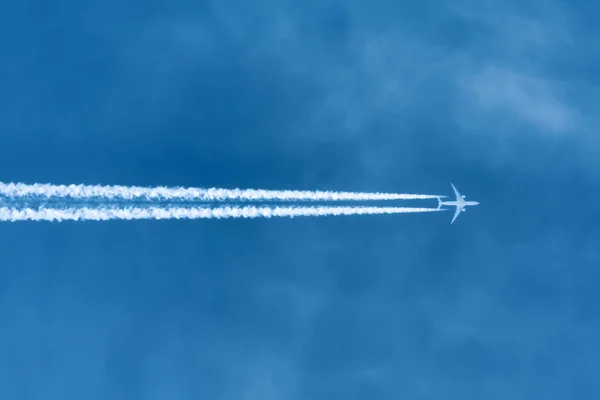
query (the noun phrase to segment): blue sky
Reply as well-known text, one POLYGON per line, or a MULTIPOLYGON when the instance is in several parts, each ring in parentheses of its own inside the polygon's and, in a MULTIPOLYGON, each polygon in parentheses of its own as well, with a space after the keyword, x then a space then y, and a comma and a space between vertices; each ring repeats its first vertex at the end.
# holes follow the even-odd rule
POLYGON ((2 399, 461 399, 588 399, 600 396, 599 299, 596 288, 600 281, 598 156, 598 6, 586 1, 461 1, 381 2, 332 1, 108 1, 6 1, 0 13, 0 123, 1 181, 283 189, 317 189, 451 194, 450 181, 480 204, 449 225, 451 214, 279 220, 70 223, 8 223, 0 226, 0 393, 2 399))

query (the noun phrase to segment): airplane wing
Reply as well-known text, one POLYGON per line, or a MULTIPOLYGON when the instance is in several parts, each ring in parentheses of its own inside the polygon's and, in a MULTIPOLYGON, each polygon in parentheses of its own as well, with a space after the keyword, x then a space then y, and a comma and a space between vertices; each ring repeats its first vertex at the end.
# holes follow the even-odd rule
POLYGON ((462 198, 461 195, 453 184, 451 182, 451 185, 455 194, 457 201, 462 198))
POLYGON ((460 213, 461 212, 461 208, 458 206, 457 205, 453 218, 451 222, 452 225, 454 221, 455 221, 457 217, 460 213))

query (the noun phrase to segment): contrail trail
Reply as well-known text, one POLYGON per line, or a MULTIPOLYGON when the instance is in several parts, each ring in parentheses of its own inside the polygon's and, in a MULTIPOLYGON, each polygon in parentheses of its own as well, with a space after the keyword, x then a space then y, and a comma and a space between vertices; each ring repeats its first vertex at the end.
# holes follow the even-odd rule
POLYGON ((439 198, 444 196, 421 194, 343 192, 333 191, 266 190, 258 189, 225 189, 213 188, 207 189, 195 188, 161 187, 112 186, 90 185, 64 185, 44 184, 0 183, 0 196, 11 198, 32 196, 45 198, 60 197, 68 197, 74 199, 90 199, 95 198, 107 200, 132 200, 136 199, 145 200, 213 201, 235 200, 258 201, 272 200, 287 201, 355 201, 429 199, 439 198))
POLYGON ((212 219, 235 218, 261 218, 284 217, 362 215, 413 213, 433 212, 440 211, 436 208, 384 207, 327 207, 323 206, 307 207, 265 207, 247 206, 245 207, 194 208, 176 207, 132 207, 90 208, 86 207, 61 209, 57 208, 42 208, 36 209, 28 208, 18 209, 14 208, 0 207, 0 221, 82 221, 91 220, 95 221, 152 219, 156 220, 173 219, 212 219))

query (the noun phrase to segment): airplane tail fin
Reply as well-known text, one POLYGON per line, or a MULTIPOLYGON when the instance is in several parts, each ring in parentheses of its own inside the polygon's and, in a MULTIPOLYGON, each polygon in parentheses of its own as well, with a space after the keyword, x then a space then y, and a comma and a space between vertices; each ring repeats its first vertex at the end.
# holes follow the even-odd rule
POLYGON ((441 197, 437 197, 438 202, 438 206, 437 209, 439 210, 442 206, 442 202, 441 197))

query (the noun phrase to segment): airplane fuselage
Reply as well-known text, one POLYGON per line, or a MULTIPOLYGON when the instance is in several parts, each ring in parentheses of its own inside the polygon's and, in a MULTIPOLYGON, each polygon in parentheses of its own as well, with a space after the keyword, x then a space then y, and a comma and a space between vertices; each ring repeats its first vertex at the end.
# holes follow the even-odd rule
POLYGON ((479 205, 479 202, 475 201, 462 201, 464 202, 456 201, 442 201, 440 205, 456 206, 460 207, 471 206, 479 205))

